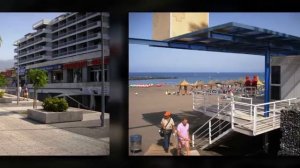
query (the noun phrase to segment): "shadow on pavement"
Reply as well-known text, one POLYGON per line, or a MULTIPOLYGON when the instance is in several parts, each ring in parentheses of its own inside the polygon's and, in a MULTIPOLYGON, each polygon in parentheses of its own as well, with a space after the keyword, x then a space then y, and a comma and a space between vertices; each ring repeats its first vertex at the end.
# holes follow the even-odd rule
MULTIPOLYGON (((262 156, 266 155, 263 150, 262 145, 263 147, 263 135, 255 136, 249 136, 238 133, 233 134, 218 145, 207 150, 207 152, 212 151, 221 155, 226 156, 262 156)), ((209 120, 211 118, 199 112, 195 111, 183 111, 180 113, 173 114, 172 117, 174 121, 176 126, 180 123, 181 119, 184 117, 188 118, 190 126, 190 134, 191 134, 209 120)), ((164 111, 159 112, 155 112, 151 113, 143 114, 143 119, 148 122, 155 126, 160 127, 160 123, 162 116, 163 118, 164 111)), ((176 148, 170 151, 173 155, 177 155, 176 148)), ((157 140, 157 145, 162 146, 162 139, 157 140)))
MULTIPOLYGON (((171 143, 170 144, 169 152, 174 156, 177 155, 177 151, 176 147, 174 148, 173 148, 175 144, 171 143)), ((162 138, 157 141, 157 145, 160 146, 163 150, 163 139, 162 138)))

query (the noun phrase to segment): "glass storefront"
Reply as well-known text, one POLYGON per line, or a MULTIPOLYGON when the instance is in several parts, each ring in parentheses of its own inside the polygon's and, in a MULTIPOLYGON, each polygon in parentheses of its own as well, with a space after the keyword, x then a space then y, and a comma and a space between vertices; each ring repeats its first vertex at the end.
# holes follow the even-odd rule
MULTIPOLYGON (((101 67, 97 65, 98 66, 92 66, 88 67, 88 82, 98 82, 102 81, 102 69, 101 67)), ((108 69, 106 64, 104 68, 105 83, 106 82, 108 81, 108 69)))
POLYGON ((62 83, 63 81, 63 70, 54 70, 52 71, 51 82, 54 83, 62 83))

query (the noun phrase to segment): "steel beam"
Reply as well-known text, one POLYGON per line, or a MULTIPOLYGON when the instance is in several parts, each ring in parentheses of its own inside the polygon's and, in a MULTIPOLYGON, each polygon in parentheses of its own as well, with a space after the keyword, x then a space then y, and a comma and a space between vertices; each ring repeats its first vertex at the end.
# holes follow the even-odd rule
MULTIPOLYGON (((268 47, 266 48, 265 59, 265 86, 264 101, 265 103, 270 102, 270 56, 271 58, 270 53, 270 47, 268 47)), ((268 117, 269 115, 269 105, 265 105, 264 108, 264 117, 268 117)))

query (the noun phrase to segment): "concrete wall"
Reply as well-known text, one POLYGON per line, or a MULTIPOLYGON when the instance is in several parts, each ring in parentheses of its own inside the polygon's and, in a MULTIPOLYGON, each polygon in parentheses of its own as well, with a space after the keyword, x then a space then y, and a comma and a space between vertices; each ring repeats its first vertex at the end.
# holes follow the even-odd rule
POLYGON ((280 83, 281 89, 281 99, 285 99, 297 97, 300 97, 300 56, 290 56, 286 57, 272 57, 271 64, 271 65, 276 66, 274 65, 281 66, 281 73, 280 71, 281 77, 281 85, 280 83))
POLYGON ((153 27, 153 34, 152 32, 153 39, 157 40, 161 40, 168 39, 170 36, 170 13, 162 12, 156 12, 158 13, 153 13, 152 19, 153 27))
POLYGON ((171 37, 173 37, 188 33, 199 30, 204 29, 208 27, 208 21, 209 23, 208 17, 208 13, 171 13, 171 37))
POLYGON ((172 13, 154 13, 153 16, 153 39, 156 40, 162 40, 177 36, 206 28, 208 27, 209 21, 209 14, 207 13, 199 13, 201 12, 196 13, 196 12, 192 13, 184 12, 186 13, 180 12, 176 12, 172 13))

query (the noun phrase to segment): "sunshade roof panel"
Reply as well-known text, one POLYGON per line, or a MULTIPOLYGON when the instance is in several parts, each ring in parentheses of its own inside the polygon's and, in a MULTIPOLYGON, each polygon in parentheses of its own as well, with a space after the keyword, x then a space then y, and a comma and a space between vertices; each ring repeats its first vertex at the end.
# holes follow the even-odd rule
POLYGON ((271 55, 275 56, 288 55, 300 55, 300 38, 296 36, 291 35, 257 27, 256 27, 232 22, 228 23, 205 29, 193 32, 175 37, 165 40, 166 42, 171 43, 185 43, 189 45, 202 45, 205 47, 212 47, 216 50, 220 49, 221 53, 223 51, 235 53, 244 53, 258 55, 264 55, 267 48, 270 48, 271 55))

